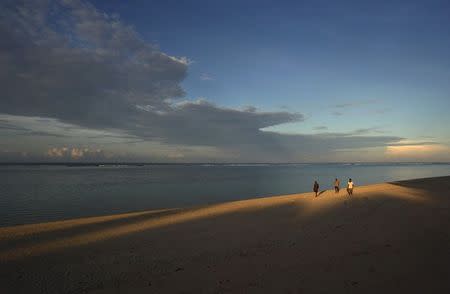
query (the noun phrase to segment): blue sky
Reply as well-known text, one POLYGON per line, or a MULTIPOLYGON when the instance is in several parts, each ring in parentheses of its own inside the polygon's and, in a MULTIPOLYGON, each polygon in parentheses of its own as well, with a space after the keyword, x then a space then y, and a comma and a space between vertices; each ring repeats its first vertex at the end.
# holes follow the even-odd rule
MULTIPOLYGON (((204 97, 221 105, 235 107, 254 105, 264 110, 277 110, 285 106, 300 112, 310 113, 312 121, 317 115, 316 124, 324 125, 337 124, 336 130, 341 131, 354 127, 372 127, 377 120, 395 130, 408 132, 408 136, 421 136, 424 116, 439 129, 439 125, 433 117, 437 115, 449 122, 444 110, 450 108, 450 57, 450 22, 448 16, 450 4, 446 1, 237 1, 147 1, 145 7, 127 5, 122 1, 96 1, 95 5, 105 11, 120 14, 126 22, 133 25, 145 39, 159 45, 163 51, 174 55, 187 56, 194 61, 189 68, 189 74, 182 84, 189 98, 204 97), (373 100, 377 102, 366 106, 375 112, 387 112, 383 119, 372 115, 350 123, 317 112, 335 104, 354 103, 373 100), (214 79, 205 81, 200 78, 203 74, 214 79), (404 124, 407 119, 415 126, 404 124), (386 115, 393 111, 396 115, 386 115)), ((295 127, 285 127, 288 131, 304 130, 301 123, 295 127)), ((446 130, 432 130, 442 134, 446 130)))
MULTIPOLYGON (((116 62, 132 66, 123 56, 138 55, 146 48, 146 57, 156 52, 163 54, 156 60, 168 68, 147 72, 143 69, 133 68, 132 83, 106 91, 107 86, 89 86, 76 75, 52 88, 45 82, 46 99, 26 97, 36 105, 32 110, 20 109, 19 104, 10 106, 12 100, 25 94, 11 90, 4 101, 8 108, 2 114, 10 136, 12 125, 30 130, 32 135, 16 134, 2 146, 5 159, 49 160, 49 150, 100 150, 107 160, 181 161, 423 161, 449 161, 450 139, 448 111, 450 107, 450 4, 446 1, 145 1, 138 4, 118 0, 84 2, 86 1, 51 1, 56 8, 49 9, 28 5, 25 15, 17 7, 21 6, 10 0, 8 8, 13 10, 0 33, 6 34, 13 23, 22 24, 40 15, 39 32, 8 35, 18 47, 33 50, 59 48, 65 55, 41 56, 55 62, 50 65, 65 75, 71 73, 74 65, 64 67, 59 60, 80 55, 72 49, 83 50, 83 58, 75 61, 83 65, 88 58, 104 58, 101 52, 124 52, 120 60, 102 59, 98 79, 108 85, 105 75, 116 62), (106 116, 101 120, 84 116, 97 108, 104 109, 106 101, 118 101, 112 96, 101 96, 105 93, 120 93, 123 100, 149 112, 145 118, 139 113, 133 114, 121 107, 116 109, 115 118, 122 118, 120 123, 106 116), (74 101, 71 110, 56 107, 52 100, 62 96, 61 91, 75 87, 93 90, 81 94, 90 96, 89 103, 77 105, 74 101), (83 137, 86 132, 105 132, 112 136, 137 139, 134 146, 119 141, 113 148, 108 142, 83 137), (17 148, 48 129, 54 133, 42 135, 43 143, 35 149, 17 148), (76 132, 69 138, 55 136, 69 123, 76 132), (58 41, 50 42, 41 33, 47 29, 59 37, 58 41), (48 118, 52 125, 39 125, 29 118, 48 118), (63 39, 71 36, 72 48, 67 49, 63 39), (115 34, 119 35, 120 44, 112 46, 115 34), (166 89, 161 87, 160 79, 172 85, 166 89), (61 29, 54 25, 60 20, 67 22, 61 29), (328 148, 314 148, 314 144, 327 144, 328 148), (179 139, 191 131, 190 138, 179 139), (154 83, 153 87, 145 86, 145 82, 154 83), (237 119, 241 123, 236 125, 230 121, 237 119), (34 155, 24 159, 24 153, 34 155), (80 113, 73 113, 80 106, 80 113)), ((17 70, 18 75, 31 74, 40 62, 35 61, 17 70)), ((94 152, 90 157, 80 156, 76 160, 96 160, 94 152)), ((155 59, 141 59, 140 63, 157 64, 155 59)), ((11 54, 12 48, 3 47, 4 54, 11 54)), ((61 160, 74 159, 63 152, 61 160)), ((13 63, 7 66, 20 67, 13 63)))

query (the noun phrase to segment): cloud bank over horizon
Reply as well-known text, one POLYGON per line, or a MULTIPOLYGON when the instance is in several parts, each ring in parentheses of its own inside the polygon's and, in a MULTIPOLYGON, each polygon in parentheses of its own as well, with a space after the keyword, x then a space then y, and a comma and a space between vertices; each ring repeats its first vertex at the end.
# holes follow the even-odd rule
MULTIPOLYGON (((172 56, 142 38, 137 31, 115 15, 108 15, 87 2, 78 0, 40 1, 6 1, 0 5, 0 84, 3 91, 0 97, 0 134, 9 138, 0 144, 0 161, 29 160, 78 160, 201 161, 270 162, 331 161, 362 160, 372 148, 384 150, 390 144, 399 144, 404 137, 385 134, 376 127, 351 130, 347 132, 329 132, 327 126, 316 126, 316 133, 306 134, 299 133, 291 134, 270 131, 270 127, 293 123, 303 123, 306 119, 305 114, 295 111, 260 111, 257 104, 244 108, 225 107, 206 99, 188 99, 181 84, 187 76, 191 60, 187 57, 172 56), (348 154, 348 150, 354 150, 355 154, 348 154)), ((334 105, 340 112, 351 104, 342 103, 334 105)), ((215 81, 210 75, 203 74, 200 80, 215 81)), ((378 157, 369 157, 367 161, 385 159, 381 153, 378 157)))

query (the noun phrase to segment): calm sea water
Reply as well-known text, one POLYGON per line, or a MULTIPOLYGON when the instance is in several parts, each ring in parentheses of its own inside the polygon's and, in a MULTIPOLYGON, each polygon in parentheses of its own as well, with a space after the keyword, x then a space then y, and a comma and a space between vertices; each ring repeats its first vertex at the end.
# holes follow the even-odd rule
POLYGON ((417 178, 450 175, 450 165, 446 164, 300 164, 296 165, 159 165, 137 166, 76 167, 58 166, 0 166, 0 226, 49 221, 81 217, 150 209, 178 207, 213 203, 266 196, 310 191, 313 181, 317 179, 321 185, 321 189, 330 188, 335 177, 340 178, 343 184, 349 177, 354 179, 355 184, 360 185, 417 178))

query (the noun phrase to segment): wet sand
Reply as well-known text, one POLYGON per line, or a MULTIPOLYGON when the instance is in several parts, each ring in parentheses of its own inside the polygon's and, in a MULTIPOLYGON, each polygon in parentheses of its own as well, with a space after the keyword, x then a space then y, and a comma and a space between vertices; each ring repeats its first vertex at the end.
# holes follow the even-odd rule
POLYGON ((344 190, 337 194, 330 190, 322 191, 317 199, 309 193, 254 199, 193 208, 150 211, 20 226, 0 228, 0 293, 324 293, 450 293, 450 176, 357 187, 350 198, 344 190))

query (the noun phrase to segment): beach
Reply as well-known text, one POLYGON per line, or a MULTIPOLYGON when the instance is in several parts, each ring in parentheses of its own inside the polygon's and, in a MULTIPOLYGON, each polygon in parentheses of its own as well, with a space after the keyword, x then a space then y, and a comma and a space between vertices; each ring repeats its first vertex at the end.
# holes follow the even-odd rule
POLYGON ((0 293, 400 293, 450 293, 450 177, 437 177, 363 186, 356 185, 351 198, 343 188, 338 195, 330 190, 322 190, 316 199, 312 193, 295 194, 176 209, 165 209, 0 228, 0 293))

